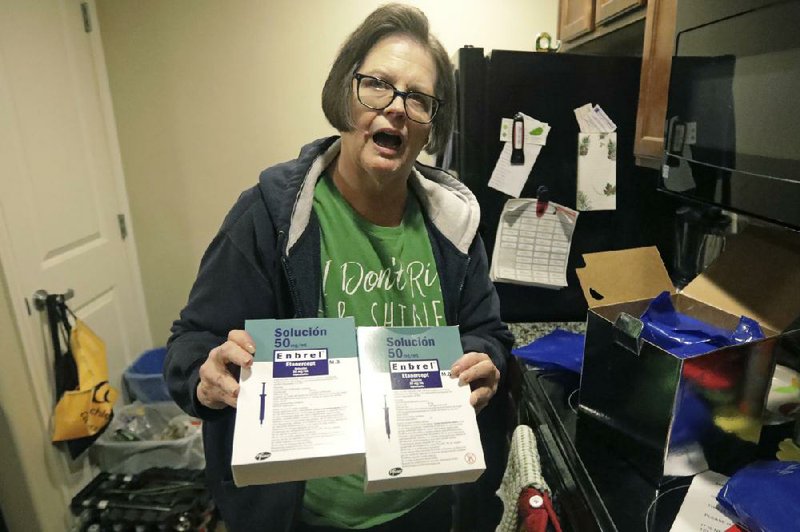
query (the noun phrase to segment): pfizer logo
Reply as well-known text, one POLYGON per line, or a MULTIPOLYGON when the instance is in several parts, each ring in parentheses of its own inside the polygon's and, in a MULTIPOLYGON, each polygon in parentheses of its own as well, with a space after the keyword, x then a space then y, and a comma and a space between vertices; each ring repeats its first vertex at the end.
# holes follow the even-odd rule
POLYGON ((390 476, 395 477, 401 474, 402 472, 402 468, 396 467, 397 468, 392 468, 388 473, 390 476))
POLYGON ((271 457, 271 453, 269 452, 261 452, 255 455, 255 460, 258 461, 262 461, 266 460, 271 457))

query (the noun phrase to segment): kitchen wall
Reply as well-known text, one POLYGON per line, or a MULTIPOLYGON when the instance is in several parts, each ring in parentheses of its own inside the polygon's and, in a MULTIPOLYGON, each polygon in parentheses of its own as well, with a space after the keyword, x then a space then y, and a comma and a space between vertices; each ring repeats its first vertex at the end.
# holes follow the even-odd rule
MULTIPOLYGON (((366 15, 383 2, 372 0, 347 1, 237 0, 99 0, 97 6, 149 316, 155 342, 164 343, 171 323, 185 302, 202 253, 240 192, 255 183, 261 169, 294 157, 303 143, 334 133, 320 110, 320 91, 339 45, 366 15)), ((537 33, 544 31, 556 35, 558 0, 503 0, 498 2, 419 0, 408 2, 426 11, 433 30, 451 53, 466 44, 492 49, 531 50, 537 33)))

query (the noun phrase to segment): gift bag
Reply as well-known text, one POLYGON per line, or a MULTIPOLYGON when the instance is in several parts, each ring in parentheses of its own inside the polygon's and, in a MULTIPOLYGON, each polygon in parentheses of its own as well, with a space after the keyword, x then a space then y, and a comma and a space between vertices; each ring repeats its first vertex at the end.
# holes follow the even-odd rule
POLYGON ((55 358, 54 362, 57 402, 54 412, 52 442, 66 441, 71 457, 75 458, 85 451, 105 429, 113 416, 113 405, 118 396, 118 391, 109 385, 105 343, 88 326, 72 314, 60 295, 49 295, 46 304, 55 358), (70 322, 70 315, 75 320, 74 327, 70 322))

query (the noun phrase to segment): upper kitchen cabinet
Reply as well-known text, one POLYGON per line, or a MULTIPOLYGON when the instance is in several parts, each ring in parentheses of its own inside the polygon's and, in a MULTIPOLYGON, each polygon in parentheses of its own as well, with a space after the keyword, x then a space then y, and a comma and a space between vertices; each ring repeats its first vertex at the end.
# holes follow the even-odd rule
POLYGON ((573 48, 581 46, 598 38, 644 18, 645 14, 642 6, 646 5, 646 0, 560 0, 559 7, 559 38, 562 42, 562 48, 567 51, 573 48))
POLYGON ((594 30, 594 18, 595 0, 561 0, 559 7, 559 37, 562 42, 567 42, 575 39, 583 35, 588 34, 594 30))
POLYGON ((559 38, 562 42, 560 51, 573 53, 599 55, 633 55, 642 57, 642 63, 634 149, 637 164, 658 168, 663 154, 664 129, 671 63, 675 37, 676 0, 560 0, 559 38))
POLYGON ((642 68, 640 78, 640 87, 634 148, 637 163, 644 166, 659 167, 663 153, 665 122, 672 57, 674 49, 676 21, 676 8, 677 0, 650 0, 647 10, 642 57, 642 68))
POLYGON ((646 4, 646 0, 596 0, 595 15, 594 19, 596 25, 600 25, 631 10, 638 8, 646 4))

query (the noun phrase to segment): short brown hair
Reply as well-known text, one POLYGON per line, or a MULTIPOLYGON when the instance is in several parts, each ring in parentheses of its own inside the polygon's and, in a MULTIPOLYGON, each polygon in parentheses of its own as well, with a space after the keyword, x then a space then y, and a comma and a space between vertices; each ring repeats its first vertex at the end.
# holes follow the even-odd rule
POLYGON ((354 126, 351 113, 351 106, 353 89, 352 76, 375 44, 384 37, 395 34, 407 35, 422 45, 432 56, 436 69, 436 78, 435 95, 444 101, 433 120, 430 137, 425 149, 429 153, 434 154, 444 149, 451 134, 456 111, 455 90, 453 75, 453 68, 446 51, 438 39, 430 33, 428 19, 422 11, 414 7, 395 3, 382 6, 372 12, 348 38, 343 44, 332 66, 322 92, 322 107, 326 117, 333 127, 340 131, 351 131, 354 126))

